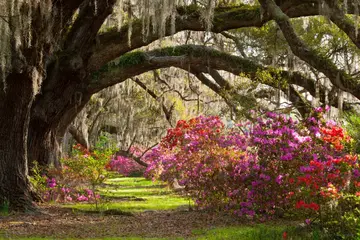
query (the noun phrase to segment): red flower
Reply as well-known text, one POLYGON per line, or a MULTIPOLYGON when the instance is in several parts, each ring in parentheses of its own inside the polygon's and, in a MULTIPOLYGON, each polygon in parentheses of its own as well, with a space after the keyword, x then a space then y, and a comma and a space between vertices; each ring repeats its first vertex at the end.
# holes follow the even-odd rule
POLYGON ((287 239, 287 232, 283 232, 282 237, 283 239, 287 239))
POLYGON ((313 202, 309 204, 308 207, 314 210, 314 211, 318 211, 320 208, 321 207, 317 204, 313 202))
POLYGON ((306 203, 302 200, 301 200, 297 202, 295 207, 298 209, 304 206, 305 204, 306 203))

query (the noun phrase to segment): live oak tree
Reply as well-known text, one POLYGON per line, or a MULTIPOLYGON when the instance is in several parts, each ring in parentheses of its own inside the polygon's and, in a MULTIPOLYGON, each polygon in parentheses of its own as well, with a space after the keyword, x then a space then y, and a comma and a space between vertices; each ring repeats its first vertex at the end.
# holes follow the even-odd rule
POLYGON ((78 114, 76 118, 70 126, 69 130, 75 141, 81 144, 90 150, 94 148, 101 133, 112 134, 113 138, 116 138, 118 147, 124 150, 128 149, 130 145, 135 144, 147 148, 159 142, 169 127, 174 127, 178 119, 191 118, 200 115, 218 114, 229 109, 220 96, 204 85, 197 81, 195 77, 182 70, 175 68, 170 68, 151 71, 138 77, 134 77, 112 87, 107 88, 92 96, 91 99, 82 111, 78 114))
MULTIPOLYGON (((0 42, 1 46, 0 91, 0 204, 9 203, 11 210, 33 210, 31 188, 27 178, 28 170, 28 162, 35 160, 44 165, 51 163, 57 164, 61 140, 69 125, 90 99, 93 94, 105 88, 150 70, 174 66, 190 72, 231 104, 236 93, 233 87, 218 74, 217 70, 223 70, 238 74, 245 74, 251 79, 284 91, 293 103, 302 105, 307 104, 297 86, 302 87, 314 97, 319 90, 312 76, 305 76, 300 72, 289 71, 285 69, 276 69, 237 55, 233 55, 204 46, 192 46, 186 45, 148 51, 131 52, 161 38, 184 30, 199 31, 209 31, 216 33, 248 27, 260 27, 270 21, 275 21, 293 54, 306 63, 310 67, 326 76, 334 87, 349 93, 359 100, 360 96, 358 77, 342 69, 329 58, 316 50, 299 36, 290 18, 323 15, 343 32, 350 43, 359 48, 358 22, 359 4, 357 0, 342 1, 338 0, 262 0, 254 4, 211 0, 205 1, 147 0, 130 1, 102 0, 46 0, 42 1, 22 0, 0 0, 0 42), (106 25, 112 26, 114 21, 117 26, 107 30, 106 25), (210 74, 215 81, 209 81, 206 74, 210 74)), ((306 109, 304 105, 298 109, 306 109)))

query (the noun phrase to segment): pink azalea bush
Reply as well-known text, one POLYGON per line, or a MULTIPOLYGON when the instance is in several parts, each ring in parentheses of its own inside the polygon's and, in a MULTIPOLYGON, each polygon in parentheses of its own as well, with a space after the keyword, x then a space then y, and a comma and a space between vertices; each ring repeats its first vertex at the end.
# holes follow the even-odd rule
POLYGON ((288 117, 269 112, 251 122, 240 124, 230 129, 226 128, 220 118, 215 116, 206 117, 202 116, 186 121, 179 121, 175 129, 169 129, 166 137, 146 157, 150 164, 146 172, 149 177, 171 182, 176 178, 200 207, 212 207, 231 210, 239 216, 264 219, 287 213, 296 214, 306 217, 306 222, 321 215, 331 203, 338 200, 344 195, 349 194, 360 195, 360 174, 357 156, 350 153, 351 140, 340 126, 333 122, 325 122, 322 118, 322 109, 316 109, 312 117, 300 122, 288 117))
MULTIPOLYGON (((123 156, 114 156, 106 166, 107 169, 111 171, 116 171, 121 174, 125 176, 142 175, 143 175, 144 172, 146 168, 143 166, 139 164, 134 160, 130 158, 123 156)), ((134 155, 136 157, 140 157, 142 154, 144 150, 142 147, 138 146, 132 146, 130 149, 130 153, 134 155)))
POLYGON ((47 202, 89 202, 97 204, 100 195, 96 193, 97 187, 106 180, 106 173, 105 166, 109 161, 112 155, 111 151, 96 151, 91 152, 79 144, 73 147, 73 151, 74 155, 71 158, 63 159, 64 166, 58 169, 54 168, 47 169, 47 174, 43 175, 36 163, 35 167, 32 170, 31 182, 43 200, 47 202))
POLYGON ((57 185, 56 183, 56 179, 54 178, 47 178, 46 182, 51 182, 51 184, 48 184, 47 187, 43 193, 42 198, 44 201, 49 202, 53 201, 54 202, 94 202, 101 197, 99 194, 95 194, 92 190, 86 188, 70 187, 65 187, 67 186, 61 184, 57 185))

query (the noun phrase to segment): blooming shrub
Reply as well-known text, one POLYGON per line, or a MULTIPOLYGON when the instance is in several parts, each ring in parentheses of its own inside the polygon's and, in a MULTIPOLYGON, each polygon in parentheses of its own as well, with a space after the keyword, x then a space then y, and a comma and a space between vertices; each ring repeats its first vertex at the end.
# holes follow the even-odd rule
POLYGON ((233 211, 240 216, 257 217, 264 219, 286 213, 295 214, 306 218, 307 223, 316 217, 321 217, 322 209, 327 209, 329 205, 337 201, 345 194, 360 194, 359 167, 357 157, 350 152, 350 139, 341 127, 337 126, 334 122, 325 122, 322 118, 322 109, 316 109, 312 117, 300 122, 295 121, 291 118, 273 113, 268 113, 263 117, 258 118, 253 122, 248 122, 229 129, 225 128, 219 117, 205 117, 201 116, 187 121, 179 121, 174 129, 170 129, 159 145, 147 155, 147 159, 150 163, 147 172, 148 177, 157 178, 170 182, 176 178, 186 189, 200 207, 208 207, 225 208, 233 211))
POLYGON ((100 196, 94 194, 92 190, 85 188, 77 186, 74 179, 70 182, 68 181, 64 182, 60 180, 59 182, 55 179, 60 178, 67 178, 61 171, 57 170, 50 170, 57 178, 51 177, 51 178, 44 175, 39 175, 39 172, 35 166, 32 171, 34 172, 31 178, 31 181, 37 192, 40 196, 43 201, 48 202, 95 202, 95 200, 100 198, 100 196), (54 172, 58 172, 55 175, 54 172))
POLYGON ((106 178, 106 173, 105 166, 109 161, 112 155, 112 151, 105 150, 90 152, 85 148, 79 144, 73 147, 73 156, 62 161, 64 166, 60 169, 48 169, 47 175, 42 175, 37 164, 33 169, 33 172, 31 180, 33 185, 44 201, 69 202, 92 202, 96 204, 98 199, 100 198, 99 194, 96 194, 97 188, 106 178))
MULTIPOLYGON (((138 175, 142 176, 146 168, 143 166, 139 164, 134 160, 130 158, 123 156, 116 156, 111 159, 111 161, 106 165, 106 169, 110 170, 111 171, 116 171, 121 174, 125 176, 138 176, 138 175)), ((130 149, 130 153, 136 157, 140 157, 144 151, 141 147, 137 146, 132 146, 130 149)))

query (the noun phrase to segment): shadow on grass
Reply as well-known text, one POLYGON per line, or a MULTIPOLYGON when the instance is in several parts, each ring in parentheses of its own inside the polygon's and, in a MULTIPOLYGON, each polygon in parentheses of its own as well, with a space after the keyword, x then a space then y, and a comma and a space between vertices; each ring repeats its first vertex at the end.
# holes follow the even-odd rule
POLYGON ((101 195, 105 197, 114 198, 127 198, 125 197, 134 198, 147 198, 157 196, 171 196, 182 197, 177 195, 176 194, 175 196, 173 192, 166 192, 168 191, 162 192, 156 192, 158 191, 149 192, 143 193, 145 192, 129 191, 127 192, 119 190, 120 191, 108 192, 102 192, 101 195))
POLYGON ((100 186, 106 188, 124 189, 134 189, 132 188, 141 189, 150 189, 148 188, 161 189, 166 188, 167 186, 166 184, 160 185, 146 185, 148 186, 134 185, 114 184, 108 183, 104 183, 100 186))
POLYGON ((106 201, 106 200, 113 201, 146 201, 148 200, 144 198, 140 198, 135 196, 119 196, 105 195, 101 195, 102 198, 106 201))

